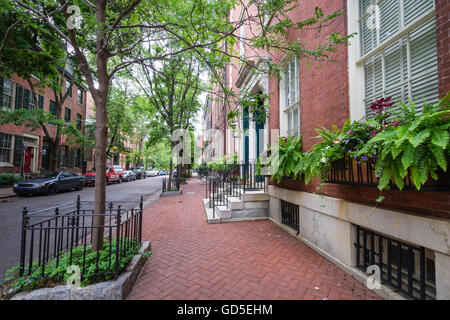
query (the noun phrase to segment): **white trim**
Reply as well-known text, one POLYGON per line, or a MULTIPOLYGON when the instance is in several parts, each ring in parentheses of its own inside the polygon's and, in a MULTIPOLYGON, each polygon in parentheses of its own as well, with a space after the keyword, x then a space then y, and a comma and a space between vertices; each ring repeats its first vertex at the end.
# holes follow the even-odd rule
MULTIPOLYGON (((418 19, 407 27, 391 37, 369 52, 357 60, 356 64, 361 65, 367 60, 376 55, 409 33, 420 26, 424 23, 431 19, 435 16, 435 10, 432 10, 427 14, 418 19)), ((348 15, 350 17, 350 9, 348 15)), ((352 1, 348 0, 346 1, 352 1)))
POLYGON ((298 120, 298 133, 300 136, 300 129, 301 125, 300 120, 300 102, 301 98, 300 89, 300 81, 299 66, 298 57, 290 55, 285 55, 279 65, 285 70, 280 74, 279 83, 279 103, 280 125, 280 136, 286 136, 290 134, 289 129, 290 126, 289 121, 289 114, 294 113, 294 109, 298 108, 299 119, 298 120), (295 94, 298 99, 293 103, 286 107, 286 83, 285 79, 286 75, 286 69, 290 70, 290 65, 292 61, 295 61, 294 87, 296 91, 295 94))
MULTIPOLYGON (((411 55, 410 49, 409 34, 414 30, 433 18, 435 15, 435 8, 417 19, 405 28, 403 28, 404 22, 400 22, 400 31, 395 34, 365 55, 361 57, 362 47, 361 22, 366 14, 360 17, 360 1, 351 0, 347 0, 347 22, 349 34, 357 33, 357 36, 349 39, 348 58, 349 101, 350 117, 352 121, 362 119, 366 114, 365 74, 364 66, 365 62, 377 55, 381 54, 382 72, 382 87, 381 91, 375 92, 375 82, 373 83, 374 87, 374 93, 367 96, 371 98, 375 98, 377 93, 384 95, 387 90, 392 90, 404 85, 408 85, 408 91, 407 96, 411 98, 411 82, 430 73, 436 72, 436 68, 430 69, 422 73, 411 78, 411 63, 410 59, 411 55), (387 88, 385 81, 385 65, 384 52, 386 48, 402 39, 403 37, 407 37, 406 49, 408 74, 406 74, 403 82, 387 88)), ((404 12, 402 4, 399 14, 402 18, 404 12)), ((376 5, 382 2, 377 1, 376 5)))
MULTIPOLYGON (((357 63, 361 50, 361 44, 359 35, 349 39, 348 56, 348 70, 349 92, 349 103, 350 117, 352 121, 361 119, 365 115, 364 100, 364 70, 362 65, 358 65, 357 63)), ((359 15, 359 1, 351 0, 347 0, 347 16, 348 34, 356 33, 355 32, 359 34, 359 25, 358 21, 359 15)))

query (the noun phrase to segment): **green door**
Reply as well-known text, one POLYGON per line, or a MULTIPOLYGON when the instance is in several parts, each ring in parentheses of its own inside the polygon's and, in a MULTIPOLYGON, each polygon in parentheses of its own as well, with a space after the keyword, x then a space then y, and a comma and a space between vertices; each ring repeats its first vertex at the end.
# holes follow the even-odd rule
POLYGON ((245 164, 248 164, 249 162, 249 138, 248 134, 249 124, 249 116, 248 109, 246 108, 244 108, 243 113, 243 129, 245 134, 244 135, 244 156, 245 164))

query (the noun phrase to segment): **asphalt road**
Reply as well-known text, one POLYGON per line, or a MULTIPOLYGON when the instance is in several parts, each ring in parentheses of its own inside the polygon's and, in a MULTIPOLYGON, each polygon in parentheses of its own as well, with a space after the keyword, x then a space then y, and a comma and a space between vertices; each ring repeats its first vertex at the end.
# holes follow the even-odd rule
MULTIPOLYGON (((5 277, 6 270, 18 264, 19 260, 21 235, 21 213, 23 207, 27 207, 30 212, 32 212, 70 202, 76 200, 77 195, 81 195, 81 200, 90 201, 94 200, 94 187, 86 187, 82 190, 78 191, 67 191, 59 193, 55 195, 16 197, 0 200, 0 284, 5 277)), ((147 177, 147 178, 134 181, 110 184, 106 188, 106 197, 107 201, 139 201, 141 195, 145 196, 143 201, 162 189, 161 177, 147 177)))

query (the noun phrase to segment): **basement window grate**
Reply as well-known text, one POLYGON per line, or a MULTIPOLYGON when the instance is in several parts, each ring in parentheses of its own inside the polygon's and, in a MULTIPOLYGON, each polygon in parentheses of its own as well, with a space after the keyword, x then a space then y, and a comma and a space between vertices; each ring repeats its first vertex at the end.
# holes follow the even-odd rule
POLYGON ((435 273, 434 254, 423 247, 410 244, 385 236, 363 228, 356 225, 356 257, 357 267, 365 272, 369 266, 376 265, 380 268, 381 274, 381 281, 414 299, 428 300, 432 300, 436 299, 435 273))
POLYGON ((281 200, 281 211, 282 223, 298 231, 299 231, 299 206, 285 201, 281 200))

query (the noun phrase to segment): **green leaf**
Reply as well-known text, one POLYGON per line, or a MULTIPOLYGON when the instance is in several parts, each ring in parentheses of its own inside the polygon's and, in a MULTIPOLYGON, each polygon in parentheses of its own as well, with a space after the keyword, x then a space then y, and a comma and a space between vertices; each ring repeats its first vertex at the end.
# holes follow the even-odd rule
POLYGON ((433 147, 431 148, 433 156, 436 160, 437 164, 445 171, 447 170, 447 161, 445 155, 444 150, 438 147, 433 147))
POLYGON ((445 149, 448 143, 449 139, 449 132, 445 130, 440 130, 437 128, 435 129, 433 129, 432 133, 431 142, 436 146, 442 149, 445 149))
POLYGON ((405 148, 404 147, 403 154, 401 160, 402 164, 404 169, 408 169, 408 168, 414 160, 414 150, 413 146, 409 143, 408 142, 405 148))
POLYGON ((425 141, 431 134, 431 133, 430 129, 427 129, 420 132, 416 135, 413 137, 409 138, 410 143, 416 148, 417 147, 425 141))
POLYGON ((380 190, 382 190, 386 188, 390 181, 392 176, 392 171, 393 171, 391 167, 387 167, 389 168, 384 168, 382 175, 379 181, 378 188, 380 190))

